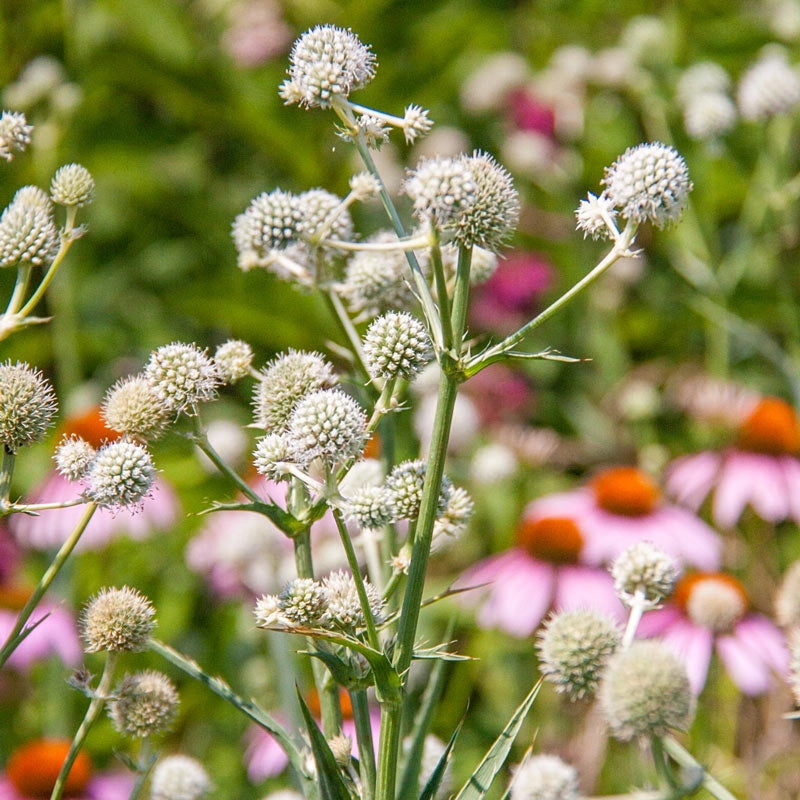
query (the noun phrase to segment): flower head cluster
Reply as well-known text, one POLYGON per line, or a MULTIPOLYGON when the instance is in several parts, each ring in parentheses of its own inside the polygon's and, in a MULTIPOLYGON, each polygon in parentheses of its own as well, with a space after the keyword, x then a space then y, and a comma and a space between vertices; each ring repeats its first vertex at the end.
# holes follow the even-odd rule
POLYGON ((26 363, 7 361, 0 365, 0 444, 10 452, 16 452, 20 447, 30 445, 42 439, 50 425, 57 409, 56 397, 51 384, 41 373, 26 363))
POLYGON ((411 381, 434 356, 431 341, 424 324, 407 312, 390 312, 373 321, 366 333, 363 344, 368 367, 371 375, 388 379, 401 378, 411 381))
POLYGON ((37 187, 27 186, 18 190, 13 199, 0 216, 0 267, 15 266, 24 262, 34 266, 49 266, 57 255, 60 245, 60 236, 52 217, 52 204, 47 194, 37 187))
POLYGON ((155 387, 157 397, 167 413, 177 415, 182 412, 194 414, 198 404, 213 399, 221 380, 219 372, 213 360, 195 345, 176 342, 159 348, 152 353, 144 371, 145 378, 155 387))
POLYGON ((8 161, 12 160, 15 152, 23 152, 31 140, 32 126, 28 124, 25 116, 22 112, 3 111, 0 117, 0 157, 8 161))
POLYGON ((281 432, 274 432, 266 435, 259 440, 253 453, 256 470, 261 474, 274 481, 285 479, 285 465, 292 462, 294 458, 292 447, 285 433, 281 432))
POLYGON ((198 760, 182 755, 172 755, 163 758, 157 763, 152 773, 150 795, 151 800, 199 800, 207 795, 212 787, 211 781, 206 771, 198 760))
POLYGON ((55 203, 69 207, 82 207, 91 203, 94 197, 95 185, 94 179, 87 169, 81 165, 76 163, 61 166, 55 174, 51 182, 51 197, 55 203))
POLYGON ((113 509, 138 506, 149 491, 155 479, 156 471, 149 451, 142 445, 126 439, 120 439, 106 444, 98 450, 84 476, 88 485, 86 494, 96 505, 113 509))
POLYGON ((356 521, 362 529, 377 530, 397 519, 393 493, 384 486, 372 486, 366 485, 359 488, 348 497, 347 504, 347 515, 356 521))
POLYGON ((549 754, 540 754, 529 758, 521 764, 514 774, 510 795, 511 800, 579 800, 579 787, 577 770, 557 756, 549 754))
POLYGON ((254 356, 251 347, 246 342, 239 340, 228 340, 216 348, 214 359, 217 369, 223 381, 227 384, 234 383, 249 374, 254 356))
POLYGON ((86 652, 108 651, 113 652, 138 652, 144 649, 155 625, 155 610, 149 600, 135 589, 125 586, 121 588, 104 588, 89 602, 83 613, 81 620, 81 630, 86 652))
POLYGON ((277 189, 268 193, 264 192, 252 200, 247 209, 236 217, 232 229, 232 235, 238 255, 238 266, 245 271, 256 266, 262 266, 268 263, 274 250, 282 250, 298 239, 302 215, 297 195, 277 189))
POLYGON ((731 80, 724 68, 714 62, 699 62, 688 68, 679 79, 676 96, 683 112, 685 128, 690 137, 702 141, 715 139, 727 132, 732 128, 737 118, 736 106, 729 96, 731 80))
POLYGON ((307 107, 328 107, 335 97, 347 98, 351 92, 368 84, 374 77, 377 65, 375 57, 369 47, 364 45, 352 31, 329 25, 321 25, 307 31, 294 43, 290 56, 289 78, 280 86, 280 95, 287 104, 297 103, 307 107))
MULTIPOLYGON (((327 606, 327 619, 330 625, 348 630, 359 629, 364 627, 366 623, 353 576, 348 572, 338 569, 323 579, 323 584, 327 606)), ((365 580, 364 584, 371 613, 376 620, 380 620, 382 615, 382 602, 379 591, 373 584, 365 580)))
MULTIPOLYGON (((415 519, 419 514, 423 488, 427 466, 425 461, 419 460, 407 460, 396 465, 392 470, 386 480, 386 486, 392 493, 398 519, 415 519)), ((443 477, 442 486, 437 509, 437 516, 444 514, 453 489, 452 485, 447 478, 443 477)))
POLYGON ((322 586, 318 581, 308 578, 297 578, 288 584, 279 596, 278 601, 278 610, 288 622, 290 626, 312 627, 320 622, 324 616, 327 606, 325 593, 322 586))
POLYGON ((78 435, 64 436, 56 449, 54 456, 57 471, 69 481, 79 480, 85 476, 96 455, 96 450, 91 444, 78 435))
POLYGON ((634 544, 621 553, 614 561, 611 570, 617 594, 626 605, 631 605, 638 592, 648 604, 655 604, 671 593, 677 574, 677 569, 674 560, 659 548, 649 542, 643 541, 634 544))
POLYGON ((800 77, 795 68, 788 63, 786 53, 781 49, 770 48, 766 50, 760 59, 747 70, 741 78, 737 91, 737 101, 742 117, 748 120, 764 120, 776 115, 787 113, 800 105, 800 77))
POLYGON ((107 392, 102 405, 101 412, 106 425, 113 431, 138 439, 148 440, 157 438, 167 427, 169 410, 164 403, 155 385, 145 375, 133 375, 119 380, 107 392))
POLYGON ((161 672, 149 670, 133 674, 127 674, 114 692, 114 696, 109 706, 109 715, 116 730, 125 735, 138 738, 144 738, 165 732, 172 724, 176 715, 179 701, 177 689, 169 678, 161 672))

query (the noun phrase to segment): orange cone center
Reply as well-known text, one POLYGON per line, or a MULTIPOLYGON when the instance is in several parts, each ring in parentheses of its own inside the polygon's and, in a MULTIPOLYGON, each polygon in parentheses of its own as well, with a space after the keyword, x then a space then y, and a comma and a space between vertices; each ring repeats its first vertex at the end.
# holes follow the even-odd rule
MULTIPOLYGON (((6 774, 13 787, 23 796, 33 798, 49 798, 56 780, 69 750, 70 741, 41 739, 22 746, 13 753, 6 766, 6 774)), ((80 751, 70 771, 65 786, 65 795, 82 793, 88 784, 91 773, 91 767, 88 757, 80 751)))
POLYGON ((718 633, 729 632, 747 611, 749 606, 749 600, 746 590, 740 581, 733 576, 723 573, 693 573, 682 578, 678 583, 673 594, 673 598, 677 605, 682 608, 688 617, 696 624, 718 633))
POLYGON ((639 469, 632 467, 617 467, 605 470, 595 477, 591 484, 597 502, 600 507, 612 513, 632 517, 647 515, 653 511, 659 503, 661 495, 659 489, 651 479, 639 469))
POLYGON ((576 563, 583 547, 583 536, 574 520, 564 517, 547 517, 530 521, 523 518, 518 528, 516 539, 517 545, 535 558, 555 564, 569 564, 576 563))
POLYGON ((800 450, 800 422, 794 408, 779 398, 769 397, 762 399, 740 426, 738 443, 742 449, 767 454, 778 455, 794 453, 800 450))

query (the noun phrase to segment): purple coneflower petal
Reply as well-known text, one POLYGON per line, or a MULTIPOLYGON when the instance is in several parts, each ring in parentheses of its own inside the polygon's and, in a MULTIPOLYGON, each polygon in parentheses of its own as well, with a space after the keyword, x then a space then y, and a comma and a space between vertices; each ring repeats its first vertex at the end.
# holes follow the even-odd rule
POLYGON ((770 669, 763 659, 735 634, 727 634, 718 637, 716 641, 717 652, 731 678, 743 693, 750 695, 757 695, 767 691, 771 682, 770 669))
POLYGON ((670 464, 667 470, 665 481, 665 485, 668 492, 678 503, 691 509, 696 512, 712 489, 720 466, 721 456, 717 453, 706 451, 679 458, 670 464))
POLYGON ((622 623, 628 614, 615 593, 613 580, 607 571, 591 567, 577 566, 563 566, 558 569, 554 605, 555 610, 570 610, 578 608, 591 608, 609 615, 622 623))
POLYGON ((736 625, 734 634, 739 641, 755 653, 778 674, 783 677, 788 676, 791 657, 787 646, 785 634, 768 618, 759 614, 749 614, 736 625))

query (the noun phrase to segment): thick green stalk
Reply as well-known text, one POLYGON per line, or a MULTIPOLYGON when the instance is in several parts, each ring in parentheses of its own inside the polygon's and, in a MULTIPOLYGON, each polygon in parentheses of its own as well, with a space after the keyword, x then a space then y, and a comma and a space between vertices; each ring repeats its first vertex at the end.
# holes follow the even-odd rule
POLYGON ((75 528, 59 550, 48 568, 42 577, 30 598, 21 611, 15 625, 0 651, 0 668, 4 665, 8 658, 24 637, 23 628, 40 601, 71 553, 98 506, 94 503, 89 503, 83 515, 75 528))
POLYGON ((0 464, 0 509, 8 509, 11 484, 15 463, 15 453, 3 447, 2 454, 2 461, 0 464))
POLYGON ((447 351, 453 347, 453 336, 450 315, 450 302, 448 294, 447 283, 444 271, 438 232, 434 232, 435 241, 431 248, 431 258, 436 286, 436 297, 440 312, 443 335, 443 346, 447 351))
POLYGON ((379 800, 394 800, 398 761, 398 746, 401 728, 401 706, 397 703, 383 703, 381 707, 381 715, 378 754, 378 766, 375 797, 379 800))
POLYGON ((362 787, 362 800, 374 800, 376 787, 376 773, 375 754, 367 695, 365 690, 350 690, 350 694, 359 752, 359 759, 362 787))
POLYGON ((17 313, 22 304, 29 284, 32 271, 32 265, 28 262, 24 262, 18 267, 15 285, 4 316, 12 316, 17 313))
POLYGON ((661 743, 666 753, 684 768, 699 768, 703 770, 702 786, 714 797, 718 800, 737 800, 735 796, 709 773, 705 769, 683 746, 670 736, 661 737, 661 743))
POLYGON ((117 652, 108 652, 102 675, 99 683, 93 694, 92 699, 83 720, 76 733, 51 793, 51 800, 59 800, 62 796, 69 773, 78 755, 84 744, 89 732, 101 713, 110 692, 118 656, 117 652))

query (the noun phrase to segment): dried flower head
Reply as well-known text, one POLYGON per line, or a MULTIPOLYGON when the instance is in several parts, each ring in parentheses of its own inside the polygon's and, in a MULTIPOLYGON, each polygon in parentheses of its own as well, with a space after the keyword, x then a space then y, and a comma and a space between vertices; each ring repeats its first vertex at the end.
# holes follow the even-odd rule
POLYGON ((567 693, 572 700, 594 694, 610 657, 618 649, 621 639, 620 632, 615 622, 601 613, 590 609, 578 609, 562 612, 551 616, 540 633, 537 646, 541 663, 540 668, 544 677, 554 683, 557 691, 567 693))
POLYGON ((441 547, 441 542, 438 537, 445 536, 455 538, 465 531, 472 517, 474 510, 474 503, 468 492, 462 487, 454 487, 449 494, 444 512, 434 521, 433 536, 436 541, 433 547, 441 547))
POLYGON ((601 708, 615 736, 622 740, 628 740, 635 736, 664 736, 671 728, 686 729, 693 715, 693 703, 689 681, 683 665, 666 645, 656 640, 634 641, 628 649, 615 654, 609 661, 598 692, 601 708))
POLYGON ((585 200, 581 200, 575 214, 577 221, 577 229, 583 231, 585 237, 590 236, 594 239, 608 239, 612 233, 617 212, 614 208, 614 204, 604 192, 598 197, 589 191, 585 200))
POLYGON ((388 379, 401 378, 411 381, 433 358, 432 344, 425 325, 407 312, 388 312, 371 323, 362 342, 370 375, 388 379))
POLYGON ((360 406, 352 397, 337 389, 321 389, 306 395, 297 402, 288 421, 287 435, 294 457, 305 465, 318 458, 330 466, 361 455, 366 442, 366 415, 360 406))
POLYGON ((0 217, 0 267, 14 266, 26 262, 34 266, 49 266, 57 255, 60 245, 60 236, 52 217, 52 205, 48 196, 38 187, 28 186, 18 190, 12 201, 5 209, 0 217))
POLYGON ((362 529, 377 530, 394 521, 396 514, 393 493, 384 486, 367 486, 358 487, 347 499, 347 516, 355 520, 362 529))
POLYGON ((255 388, 253 400, 255 423, 258 427, 271 432, 279 432, 286 429, 290 415, 296 404, 304 395, 314 391, 333 387, 337 381, 333 368, 320 354, 313 352, 296 351, 290 349, 287 353, 279 355, 264 367, 261 374, 261 379, 255 388))
POLYGON ((792 563, 784 574, 775 597, 775 613, 777 622, 783 627, 800 627, 800 560, 792 563))
POLYGON ((177 713, 179 699, 176 687, 165 674, 151 669, 133 674, 126 674, 115 691, 108 709, 114 728, 121 734, 137 738, 143 738, 163 733, 171 727, 177 713))
POLYGON ((254 463, 257 471, 272 480, 276 481, 284 479, 286 475, 285 465, 293 461, 292 449, 284 432, 267 434, 258 441, 254 453, 254 463))
POLYGON ((22 112, 3 111, 0 117, 0 157, 10 162, 13 158, 15 152, 23 152, 31 140, 32 126, 28 124, 25 116, 22 112))
POLYGON ((54 456, 57 471, 69 481, 77 481, 85 476, 96 454, 95 448, 88 442, 76 434, 63 437, 56 449, 54 456))
POLYGON ((60 167, 55 174, 51 182, 50 192, 53 202, 65 206, 82 207, 91 203, 94 198, 95 184, 93 177, 85 167, 76 163, 71 163, 60 167))
POLYGON ((164 431, 169 421, 168 412, 155 386, 143 375, 133 375, 119 380, 107 391, 100 411, 106 424, 111 430, 140 439, 155 439, 164 431))
POLYGON ((312 627, 318 624, 325 614, 327 607, 326 595, 322 585, 318 581, 308 578, 296 578, 286 585, 278 599, 278 610, 292 626, 312 627))
POLYGON ((56 397, 51 384, 40 372, 24 362, 13 363, 9 360, 0 365, 0 444, 10 452, 16 452, 20 447, 30 445, 42 439, 50 425, 57 409, 56 397))
POLYGON ((674 148, 654 141, 629 148, 607 169, 602 182, 606 188, 604 193, 623 218, 638 224, 648 220, 661 228, 679 219, 687 202, 692 187, 686 162, 674 148))
MULTIPOLYGON (((361 629, 366 625, 354 579, 351 573, 342 570, 331 572, 322 582, 327 607, 326 620, 328 624, 348 630, 361 629)), ((364 584, 370 609, 374 618, 379 621, 382 615, 382 601, 379 592, 375 586, 365 579, 364 584)))
POLYGON ((549 754, 540 754, 529 758, 521 764, 514 774, 510 790, 510 800, 579 800, 579 787, 577 770, 557 756, 549 754))
POLYGON ((121 588, 105 588, 89 601, 80 619, 82 637, 84 641, 86 652, 108 651, 113 652, 138 652, 144 650, 155 625, 155 610, 149 600, 135 589, 125 586, 121 588))
POLYGON ((200 762, 190 757, 183 755, 172 755, 163 758, 157 763, 152 773, 150 793, 150 800, 199 800, 207 795, 212 787, 211 781, 206 771, 200 762))
POLYGON ((281 96, 287 104, 297 103, 307 107, 328 107, 336 96, 347 98, 351 92, 368 84, 374 77, 377 65, 375 57, 368 46, 364 45, 352 31, 329 25, 321 25, 307 31, 294 43, 290 56, 289 78, 279 87, 281 96))
POLYGON ((794 67, 788 63, 787 55, 783 49, 774 47, 765 50, 761 58, 747 70, 741 78, 737 91, 737 102, 742 117, 747 120, 762 120, 791 111, 800 104, 800 77, 794 67))
POLYGON ((214 359, 217 369, 224 383, 229 384, 236 382, 249 374, 254 356, 250 345, 241 340, 228 340, 216 348, 214 359))
POLYGON ((428 116, 428 110, 413 104, 406 107, 404 114, 402 126, 406 143, 411 144, 418 138, 427 134, 433 126, 433 122, 428 116))
POLYGON ((302 210, 297 195, 276 189, 269 193, 264 192, 252 200, 247 209, 236 217, 232 227, 232 236, 238 255, 238 266, 245 271, 257 266, 264 266, 269 262, 273 250, 282 250, 298 240, 301 229, 302 210))
POLYGON ((148 493, 155 478, 156 471, 150 454, 144 446, 129 440, 123 439, 103 445, 98 451, 85 476, 88 485, 87 496, 100 507, 118 508, 132 506, 136 507, 148 493))
POLYGON ((643 541, 630 546, 616 558, 611 568, 611 572, 618 597, 628 606, 632 604, 634 596, 639 593, 648 604, 654 605, 671 593, 677 576, 677 568, 673 559, 650 542, 643 541))
MULTIPOLYGON (((392 470, 386 480, 386 487, 393 493, 397 519, 416 519, 419 513, 427 465, 424 460, 406 460, 396 465, 392 470)), ((453 489, 452 485, 447 477, 443 475, 441 491, 437 508, 437 516, 444 514, 453 489)))
POLYGON ((144 371, 144 375, 156 389, 157 396, 167 412, 176 415, 182 412, 194 414, 199 403, 208 401, 214 398, 221 379, 215 364, 205 351, 195 345, 175 342, 161 347, 152 353, 144 371))

